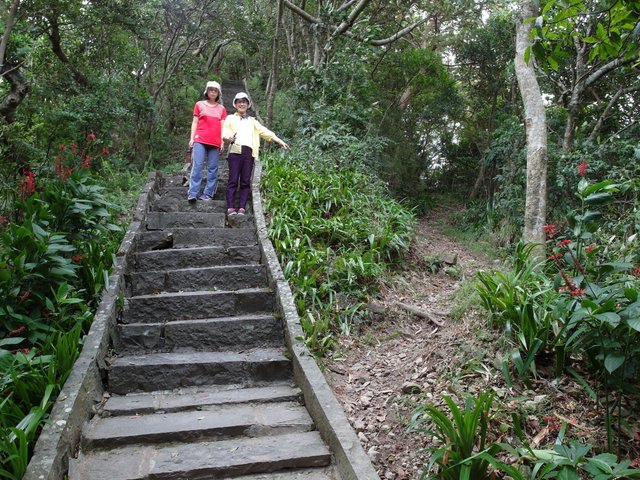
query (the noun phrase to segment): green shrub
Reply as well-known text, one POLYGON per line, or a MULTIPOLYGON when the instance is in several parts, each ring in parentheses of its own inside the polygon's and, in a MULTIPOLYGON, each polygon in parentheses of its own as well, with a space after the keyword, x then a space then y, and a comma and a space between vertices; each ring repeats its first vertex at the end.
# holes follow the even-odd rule
POLYGON ((388 266, 400 262, 413 234, 414 216, 409 210, 387 196, 383 186, 371 181, 370 177, 350 168, 336 166, 330 161, 324 162, 316 157, 312 162, 302 153, 266 156, 265 169, 262 184, 269 223, 269 233, 279 257, 285 276, 290 282, 309 348, 320 354, 330 348, 333 342, 331 337, 338 331, 348 333, 364 314, 363 306, 370 295, 375 293, 380 277, 388 266))

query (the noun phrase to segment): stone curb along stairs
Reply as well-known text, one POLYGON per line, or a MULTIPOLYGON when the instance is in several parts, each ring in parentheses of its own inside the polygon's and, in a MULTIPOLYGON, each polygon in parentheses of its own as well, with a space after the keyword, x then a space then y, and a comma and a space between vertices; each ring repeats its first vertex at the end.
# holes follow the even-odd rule
POLYGON ((267 235, 259 189, 262 166, 257 161, 252 184, 252 207, 247 216, 225 219, 224 184, 220 186, 213 201, 188 205, 182 176, 152 175, 139 200, 135 215, 122 243, 117 262, 81 354, 52 411, 49 424, 43 429, 24 480, 85 480, 204 479, 225 478, 290 480, 374 480, 379 478, 314 359, 301 341, 302 331, 289 287, 267 235))

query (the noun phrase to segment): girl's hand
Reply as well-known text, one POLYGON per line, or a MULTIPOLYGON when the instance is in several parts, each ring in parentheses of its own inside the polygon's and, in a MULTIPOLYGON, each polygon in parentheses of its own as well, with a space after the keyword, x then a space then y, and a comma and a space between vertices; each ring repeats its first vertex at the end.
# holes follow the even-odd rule
POLYGON ((280 143, 279 143, 281 147, 282 148, 286 150, 290 149, 289 148, 289 145, 285 142, 284 141, 280 141, 280 143))

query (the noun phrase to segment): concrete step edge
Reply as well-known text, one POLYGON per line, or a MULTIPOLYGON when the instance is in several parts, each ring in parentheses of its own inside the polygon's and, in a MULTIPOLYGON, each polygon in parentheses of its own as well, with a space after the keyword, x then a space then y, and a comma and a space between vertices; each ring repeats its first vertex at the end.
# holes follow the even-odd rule
POLYGON ((180 389, 179 391, 164 391, 110 396, 104 404, 100 412, 101 416, 116 416, 121 415, 144 414, 155 412, 175 412, 207 406, 246 403, 262 403, 284 401, 300 401, 302 397, 300 389, 288 382, 284 384, 271 384, 263 386, 247 387, 240 385, 216 386, 180 389))
POLYGON ((314 430, 313 422, 307 410, 297 402, 272 402, 261 404, 252 404, 248 403, 220 405, 185 411, 142 414, 126 416, 102 417, 96 416, 83 428, 82 446, 85 450, 111 448, 130 444, 153 444, 173 442, 190 442, 202 440, 217 441, 245 436, 252 437, 266 436, 291 432, 304 432, 314 430))

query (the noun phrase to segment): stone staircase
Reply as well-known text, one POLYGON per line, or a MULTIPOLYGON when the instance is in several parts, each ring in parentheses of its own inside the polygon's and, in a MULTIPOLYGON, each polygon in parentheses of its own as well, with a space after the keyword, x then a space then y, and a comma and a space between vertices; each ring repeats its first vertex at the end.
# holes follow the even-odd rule
POLYGON ((112 354, 107 360, 104 401, 98 406, 96 414, 83 428, 77 458, 70 459, 69 480, 211 479, 226 478, 287 480, 292 479, 328 480, 340 478, 334 455, 317 430, 294 378, 291 355, 286 348, 283 322, 258 243, 255 225, 251 214, 226 220, 223 180, 212 201, 188 205, 182 175, 165 177, 146 213, 146 229, 137 234, 132 260, 125 275, 125 293, 115 331, 112 335, 112 354))

